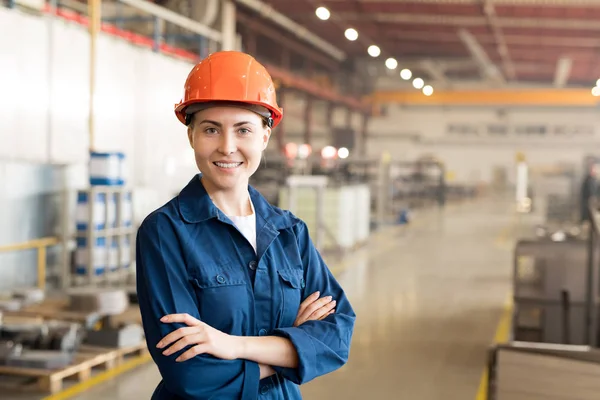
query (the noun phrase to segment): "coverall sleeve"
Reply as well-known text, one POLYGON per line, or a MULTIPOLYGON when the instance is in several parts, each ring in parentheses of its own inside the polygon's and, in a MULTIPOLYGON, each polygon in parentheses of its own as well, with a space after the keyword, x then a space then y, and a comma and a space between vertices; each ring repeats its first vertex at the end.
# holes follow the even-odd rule
POLYGON ((297 327, 280 328, 274 331, 274 335, 282 336, 290 339, 297 351, 299 360, 298 368, 288 368, 274 367, 277 373, 296 384, 303 384, 315 378, 331 372, 343 366, 348 360, 352 335, 356 316, 343 290, 326 265, 310 239, 308 229, 304 223, 300 223, 295 229, 304 269, 305 288, 303 293, 310 294, 319 290, 321 297, 331 295, 336 302, 336 309, 335 313, 320 321, 308 321, 297 327))
POLYGON ((182 323, 176 324, 167 324, 159 321, 164 315, 176 313, 186 313, 200 320, 199 309, 193 287, 189 281, 180 243, 170 218, 161 214, 155 214, 147 218, 139 229, 136 242, 137 290, 143 326, 149 351, 163 378, 163 384, 167 390, 178 398, 195 400, 212 398, 227 399, 257 399, 260 374, 259 365, 253 361, 241 360, 222 360, 209 355, 200 355, 180 363, 174 360, 190 347, 169 356, 162 355, 162 350, 156 348, 157 343, 169 333, 186 325, 182 323))

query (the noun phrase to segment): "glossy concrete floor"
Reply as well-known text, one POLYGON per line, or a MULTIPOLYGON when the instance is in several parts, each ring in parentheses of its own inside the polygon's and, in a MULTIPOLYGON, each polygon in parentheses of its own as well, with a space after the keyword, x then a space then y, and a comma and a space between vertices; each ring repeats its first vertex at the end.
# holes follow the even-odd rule
MULTIPOLYGON (((369 245, 342 261, 329 263, 345 288, 357 314, 357 322, 349 363, 340 370, 304 385, 302 389, 305 399, 366 399, 449 400, 469 400, 475 398, 484 364, 486 350, 492 339, 510 288, 511 248, 512 235, 510 205, 507 201, 487 199, 461 205, 451 205, 444 210, 421 211, 415 215, 416 222, 408 228, 390 228, 373 237, 369 245)), ((77 396, 75 400, 126 399, 148 399, 160 377, 154 365, 148 364, 77 396)))

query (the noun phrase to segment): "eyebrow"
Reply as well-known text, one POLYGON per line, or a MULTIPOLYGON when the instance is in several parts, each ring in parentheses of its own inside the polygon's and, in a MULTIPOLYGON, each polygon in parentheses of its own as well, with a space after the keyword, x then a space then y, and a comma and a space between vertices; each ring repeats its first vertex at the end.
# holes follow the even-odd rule
MULTIPOLYGON (((204 120, 200 122, 200 124, 207 123, 209 123, 221 128, 223 125, 220 123, 216 121, 210 120, 204 120)), ((243 121, 236 123, 232 126, 236 127, 247 124, 256 125, 252 122, 248 121, 243 121)))

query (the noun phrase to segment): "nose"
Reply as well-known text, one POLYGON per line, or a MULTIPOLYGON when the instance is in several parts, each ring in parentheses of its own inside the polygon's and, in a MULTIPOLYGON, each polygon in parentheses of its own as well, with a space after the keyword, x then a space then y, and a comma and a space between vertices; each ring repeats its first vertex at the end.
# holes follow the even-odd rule
POLYGON ((232 154, 236 152, 237 150, 237 146, 235 138, 233 135, 227 133, 222 135, 221 136, 221 142, 220 140, 218 151, 223 154, 226 155, 232 154))

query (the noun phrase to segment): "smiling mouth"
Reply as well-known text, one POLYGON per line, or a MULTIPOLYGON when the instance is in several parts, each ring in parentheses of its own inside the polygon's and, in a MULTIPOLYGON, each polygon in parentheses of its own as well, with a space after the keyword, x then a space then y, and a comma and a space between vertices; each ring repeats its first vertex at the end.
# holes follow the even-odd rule
POLYGON ((242 165, 244 163, 240 162, 232 162, 228 163, 218 162, 213 162, 213 164, 221 168, 236 168, 242 165))

